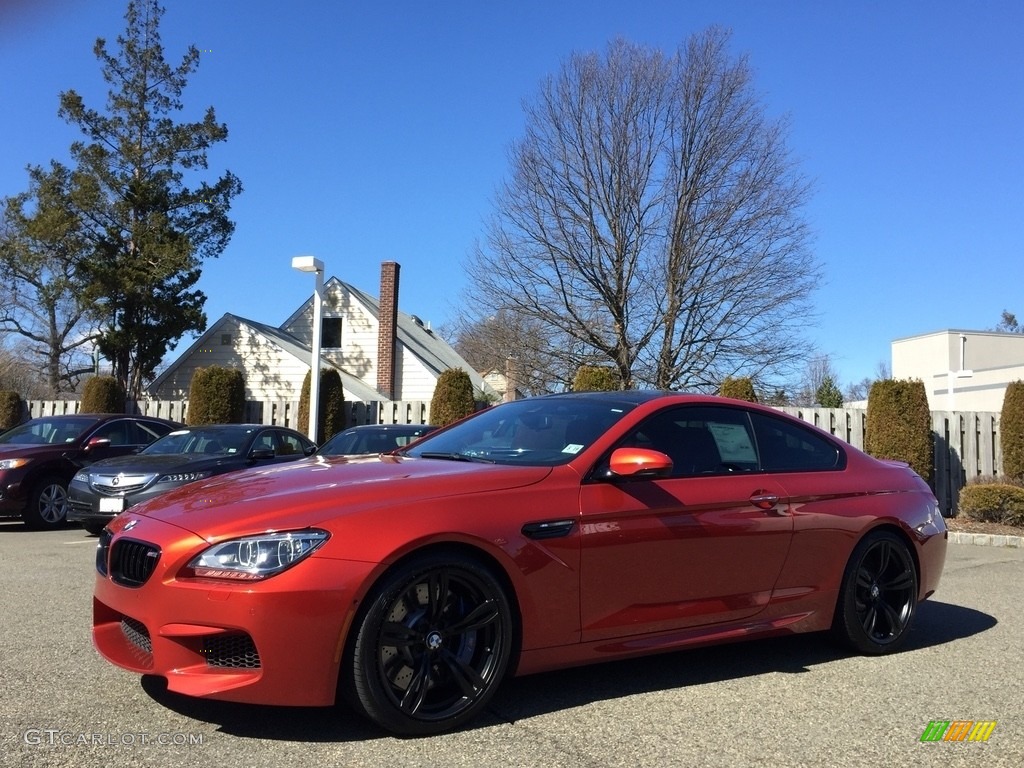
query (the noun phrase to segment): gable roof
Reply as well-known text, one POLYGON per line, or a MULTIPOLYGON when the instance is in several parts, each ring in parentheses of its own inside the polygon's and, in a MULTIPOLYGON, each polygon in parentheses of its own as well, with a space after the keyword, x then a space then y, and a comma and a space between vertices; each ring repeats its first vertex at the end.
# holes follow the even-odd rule
MULTIPOLYGON (((493 390, 473 368, 445 341, 424 325, 420 319, 399 310, 396 331, 399 341, 423 362, 426 367, 438 376, 446 370, 460 368, 468 373, 475 388, 494 394, 493 390)), ((365 307, 375 320, 380 321, 379 300, 333 276, 325 282, 325 293, 330 285, 337 285, 350 294, 365 307)), ((311 304, 313 300, 311 296, 286 320, 282 327, 287 327, 301 316, 311 304)))
MULTIPOLYGON (((247 326, 282 350, 304 363, 309 364, 313 349, 301 343, 294 337, 278 328, 226 312, 219 320, 214 323, 181 355, 160 374, 148 387, 149 392, 155 392, 172 373, 189 357, 193 350, 203 345, 226 321, 233 320, 239 324, 247 326)), ((345 371, 339 369, 330 362, 321 358, 321 369, 334 369, 338 370, 344 389, 364 402, 381 401, 382 397, 378 391, 345 371)))

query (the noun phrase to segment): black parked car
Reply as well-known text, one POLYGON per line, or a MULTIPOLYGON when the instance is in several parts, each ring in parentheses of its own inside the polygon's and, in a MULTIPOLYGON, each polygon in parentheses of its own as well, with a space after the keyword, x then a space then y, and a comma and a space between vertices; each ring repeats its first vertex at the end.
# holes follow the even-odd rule
POLYGON ((352 427, 337 433, 324 443, 317 451, 318 456, 343 456, 388 453, 396 449, 407 445, 438 428, 430 425, 394 424, 382 424, 380 425, 364 425, 352 427))
POLYGON ((54 528, 64 524, 67 513, 67 487, 72 477, 79 469, 96 461, 135 452, 179 426, 172 422, 152 417, 94 414, 74 414, 35 418, 0 435, 0 515, 21 515, 27 525, 37 528, 54 528))
POLYGON ((170 433, 137 454, 97 463, 75 474, 69 487, 68 500, 68 521, 81 521, 88 532, 99 533, 109 520, 128 507, 193 481, 246 468, 296 460, 313 454, 317 446, 301 434, 288 428, 251 424, 237 425, 212 425, 184 428, 170 433))

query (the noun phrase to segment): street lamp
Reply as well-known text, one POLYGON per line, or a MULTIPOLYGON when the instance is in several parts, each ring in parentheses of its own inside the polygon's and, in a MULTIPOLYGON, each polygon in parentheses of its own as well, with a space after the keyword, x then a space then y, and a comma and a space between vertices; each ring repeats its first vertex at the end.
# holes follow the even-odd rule
POLYGON ((302 272, 315 273, 315 290, 313 300, 312 341, 310 395, 308 434, 311 440, 317 442, 317 436, 321 347, 321 321, 322 309, 324 264, 321 260, 311 256, 294 256, 292 260, 292 268, 302 272))

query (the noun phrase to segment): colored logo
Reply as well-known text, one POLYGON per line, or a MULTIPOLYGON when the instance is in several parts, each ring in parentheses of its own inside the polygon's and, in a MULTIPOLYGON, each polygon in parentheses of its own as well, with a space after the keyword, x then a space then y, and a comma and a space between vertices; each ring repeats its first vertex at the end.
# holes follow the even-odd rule
POLYGON ((919 739, 923 742, 956 741, 982 742, 988 741, 998 721, 930 721, 919 739))

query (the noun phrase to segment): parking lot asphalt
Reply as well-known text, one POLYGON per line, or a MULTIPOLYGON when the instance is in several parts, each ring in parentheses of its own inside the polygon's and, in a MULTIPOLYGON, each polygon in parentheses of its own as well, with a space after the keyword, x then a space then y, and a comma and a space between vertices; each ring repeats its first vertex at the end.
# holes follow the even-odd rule
POLYGON ((1015 766, 1024 765, 1024 549, 951 544, 940 591, 920 608, 907 650, 892 656, 865 659, 837 649, 823 636, 799 636, 695 650, 510 680, 500 690, 486 716, 464 732, 407 741, 385 735, 342 708, 296 709, 247 706, 191 700, 167 693, 159 679, 141 678, 105 663, 91 647, 90 630, 95 539, 76 529, 31 533, 16 522, 0 522, 0 766, 403 766, 630 766, 1015 766), (947 721, 996 721, 986 742, 920 741, 930 722, 947 721))

